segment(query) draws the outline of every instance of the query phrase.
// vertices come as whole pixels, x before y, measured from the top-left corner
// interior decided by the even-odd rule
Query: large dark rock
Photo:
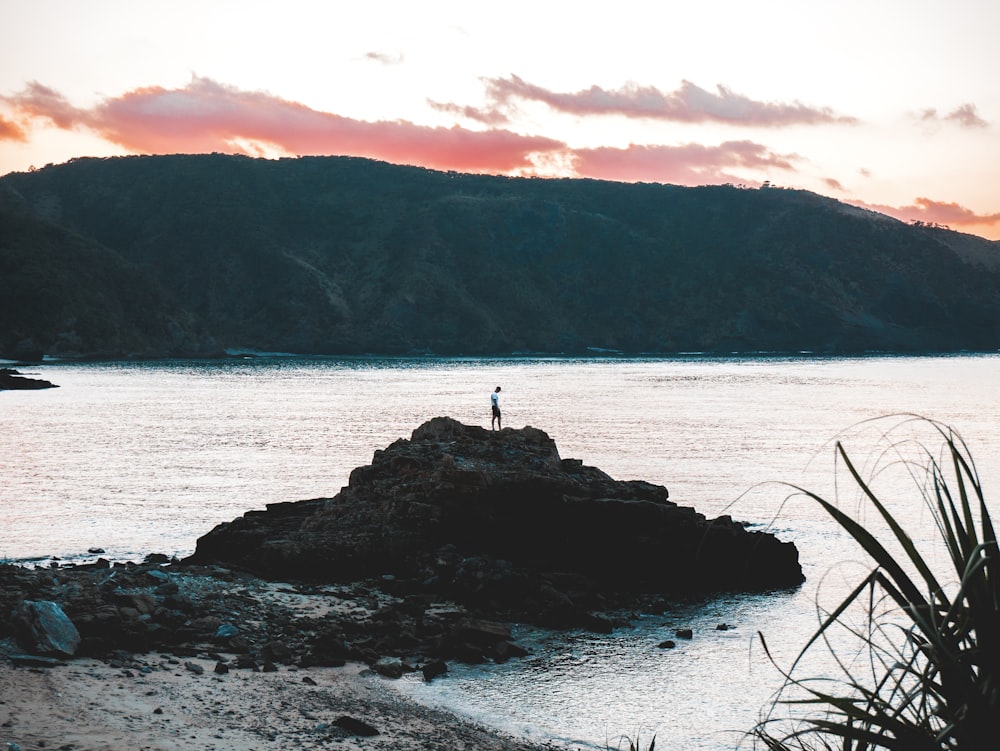
[[[539,620],[558,625],[562,614],[611,605],[624,593],[696,594],[722,590],[749,590],[793,586],[803,581],[796,548],[767,533],[749,530],[725,516],[711,521],[694,510],[671,502],[665,487],[638,481],[619,481],[577,460],[561,459],[554,441],[543,431],[530,427],[493,432],[439,416],[374,455],[372,464],[354,469],[348,485],[335,498],[274,505],[218,526],[198,541],[191,563],[224,563],[268,577],[320,581],[351,581],[380,576],[405,587],[407,581],[457,600],[546,615]]]
[[[75,625],[66,615],[58,603],[51,601],[24,601],[14,614],[13,622],[22,645],[34,653],[44,655],[52,654],[67,657],[73,657],[81,645],[81,637]]]

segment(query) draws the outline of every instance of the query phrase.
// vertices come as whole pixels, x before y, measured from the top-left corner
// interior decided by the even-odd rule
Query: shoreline
[[[407,696],[391,682],[428,658],[380,659],[360,640],[353,646],[341,640],[340,626],[354,622],[357,638],[387,633],[377,625],[378,614],[392,612],[399,600],[364,583],[321,587],[266,580],[216,567],[189,567],[162,561],[30,569],[0,565],[0,747],[13,751],[175,751],[182,745],[205,751],[261,751],[278,748],[407,751],[466,749],[485,751],[542,751],[553,746],[533,744]],[[14,610],[18,603],[31,600],[53,602],[75,617],[84,637],[74,656],[32,647]],[[184,641],[163,638],[156,622],[169,618],[158,599],[183,610]],[[98,592],[114,587],[110,609]]]
[[[105,661],[89,658],[76,659],[54,668],[16,667],[7,660],[0,660],[0,742],[23,751],[54,749],[88,751],[174,751],[181,746],[208,751],[255,751],[275,748],[416,751],[427,749],[477,749],[481,751],[542,751],[553,747],[533,745],[473,723],[443,710],[424,706],[394,690],[362,664],[350,663],[342,667],[283,668],[271,673],[239,671],[217,674],[210,658],[179,659],[167,654],[155,653]]]

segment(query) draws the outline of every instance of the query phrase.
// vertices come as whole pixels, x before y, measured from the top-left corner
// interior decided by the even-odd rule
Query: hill
[[[117,356],[202,355],[235,349],[325,354],[383,353],[494,354],[521,352],[581,353],[596,348],[632,353],[798,351],[826,352],[996,350],[1000,344],[1000,244],[938,228],[912,226],[803,191],[515,178],[447,173],[353,158],[327,157],[269,160],[220,155],[84,159],[0,179],[0,354],[111,355]]]

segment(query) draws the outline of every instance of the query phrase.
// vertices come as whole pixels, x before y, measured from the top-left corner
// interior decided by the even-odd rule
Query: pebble
[[[200,665],[196,663],[190,662],[185,662],[184,665],[186,669],[196,675],[200,675],[204,673],[204,668]]]

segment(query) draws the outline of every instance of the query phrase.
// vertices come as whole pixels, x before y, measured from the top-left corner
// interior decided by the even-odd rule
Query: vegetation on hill
[[[94,356],[189,354],[205,350],[206,342],[200,342],[190,315],[168,303],[158,284],[116,253],[91,240],[27,214],[6,195],[0,194],[0,355],[39,360],[46,353],[86,354]]]
[[[327,157],[269,160],[219,155],[85,159],[0,178],[0,298],[0,355],[30,347],[52,354],[203,354],[225,348],[327,354],[385,353],[496,354],[524,351],[579,353],[592,348],[651,353],[809,350],[818,352],[995,350],[1000,344],[1000,249],[996,243],[936,228],[915,227],[802,191],[512,178],[439,172],[351,158]]]

